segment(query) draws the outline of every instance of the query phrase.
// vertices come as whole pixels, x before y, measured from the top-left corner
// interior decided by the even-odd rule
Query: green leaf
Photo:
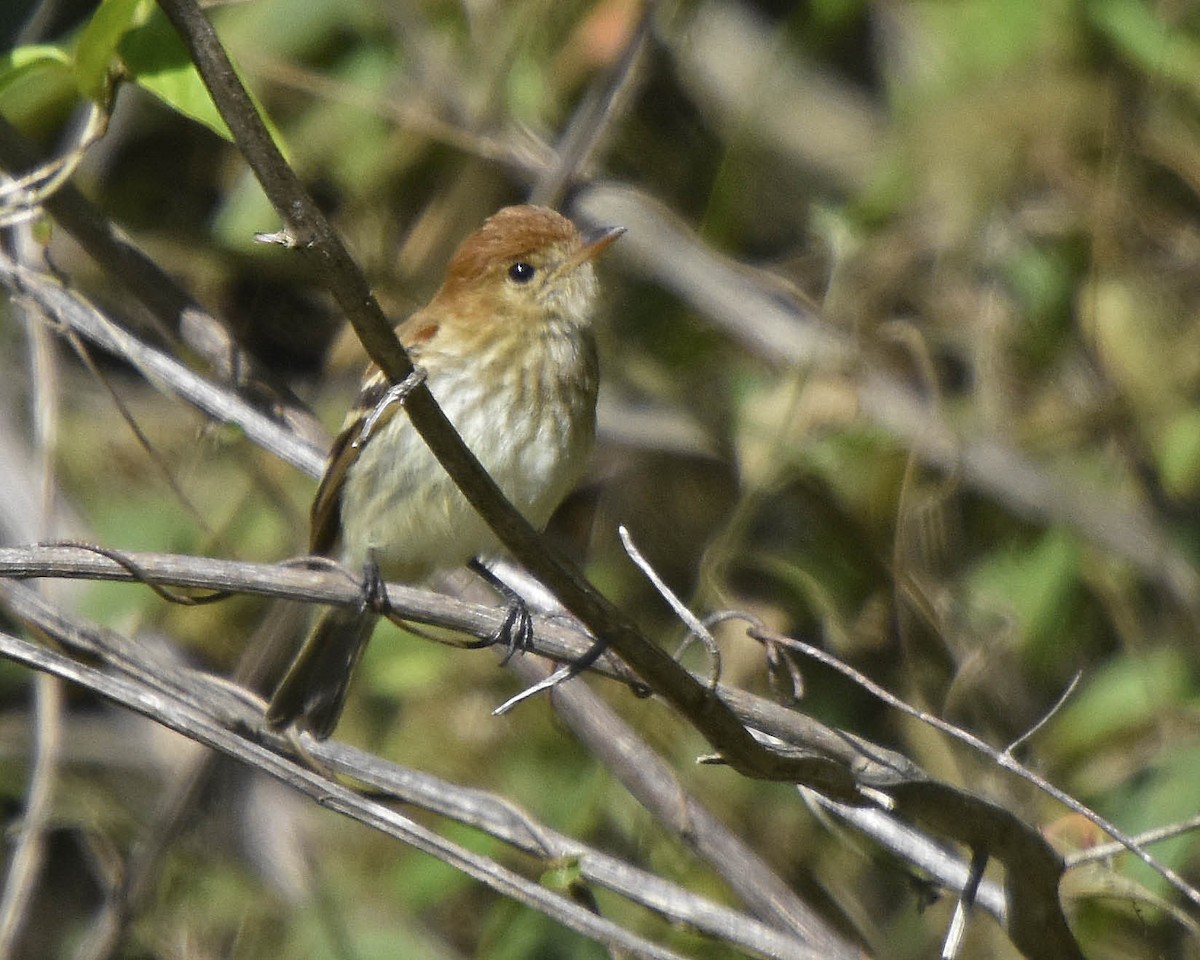
[[[1200,96],[1200,45],[1184,31],[1171,26],[1155,15],[1154,7],[1139,0],[1095,0],[1084,6],[1098,28],[1120,51],[1125,57],[1147,73],[1174,83],[1195,96]]]
[[[1177,650],[1159,649],[1144,655],[1128,655],[1119,657],[1090,673],[1068,702],[1049,724],[1045,735],[1054,745],[1054,750],[1068,756],[1081,756],[1093,753],[1107,745],[1133,737],[1163,722],[1165,714],[1180,708],[1189,694],[1191,686],[1187,661]]]
[[[53,125],[58,119],[67,115],[77,102],[78,92],[72,59],[63,49],[53,46],[24,46],[0,54],[0,110],[6,118],[18,126],[40,129]]]
[[[1164,484],[1170,493],[1179,497],[1192,497],[1200,487],[1200,410],[1187,410],[1177,416],[1166,426],[1160,445],[1159,459]]]
[[[225,139],[233,139],[194,67],[185,48],[174,29],[159,10],[155,9],[144,23],[124,36],[119,45],[119,52],[134,82],[178,112],[204,125]]]
[[[110,75],[115,65],[114,60],[118,47],[129,31],[146,18],[152,6],[149,0],[104,0],[78,36],[75,52],[76,81],[83,95],[97,102],[103,102],[107,96]]]
[[[12,85],[25,81],[40,71],[73,77],[71,59],[61,48],[51,45],[31,45],[0,53],[0,96]]]
[[[971,575],[972,585],[979,596],[1012,612],[1019,628],[1023,651],[1047,660],[1061,643],[1064,625],[1070,620],[1069,614],[1079,578],[1082,551],[1074,537],[1062,530],[1049,529],[1036,542],[1020,548],[996,553],[981,563]]]

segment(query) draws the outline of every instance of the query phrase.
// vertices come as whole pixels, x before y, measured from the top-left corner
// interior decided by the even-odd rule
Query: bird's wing
[[[341,527],[341,494],[346,477],[364,447],[359,442],[367,419],[386,395],[390,384],[376,365],[371,362],[365,371],[362,389],[354,406],[348,413],[342,429],[331,446],[326,469],[318,487],[311,510],[310,552],[319,555],[332,555],[336,549]],[[396,328],[396,333],[414,361],[419,360],[422,348],[436,333],[438,325],[422,310],[414,314]],[[372,426],[372,435],[381,431],[400,408],[401,404],[392,402],[382,411]]]
[[[340,515],[341,493],[347,472],[357,459],[360,449],[354,443],[362,431],[363,422],[361,418],[356,418],[338,434],[331,447],[326,469],[318,487],[311,509],[310,552],[319,555],[330,555],[335,551],[340,531],[341,519]]]

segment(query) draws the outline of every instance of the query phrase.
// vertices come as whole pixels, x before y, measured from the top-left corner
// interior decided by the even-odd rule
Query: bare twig
[[[545,913],[584,936],[631,951],[634,956],[678,960],[678,955],[630,934],[617,925],[480,856],[474,854],[379,803],[363,797],[287,757],[230,730],[225,719],[205,711],[201,697],[164,697],[162,691],[122,674],[108,673],[0,632],[0,655],[87,687],[194,740],[230,756],[297,789],[325,807],[348,816],[443,861],[501,893]],[[207,689],[206,698],[214,698],[214,689]]]
[[[61,744],[62,682],[51,674],[40,674],[46,679],[36,684],[34,690],[34,738],[36,746],[33,767],[30,773],[25,805],[15,836],[6,874],[3,898],[0,902],[0,957],[7,958],[16,955],[17,946],[39,878],[44,854],[45,832],[49,826]]]
[[[257,55],[254,49],[238,50],[239,63],[252,69],[255,77],[278,86],[307,93],[323,100],[362,110],[391,121],[400,128],[436,143],[444,144],[466,155],[498,163],[530,178],[537,176],[551,162],[548,147],[530,137],[490,136],[444,119],[428,106],[408,99],[378,94],[332,77],[312,72],[299,65]]]
[[[755,640],[769,638],[774,642],[785,645],[838,671],[884,703],[911,716],[968,746],[986,756],[1002,768],[1008,770],[1098,826],[1167,880],[1174,888],[1195,904],[1200,905],[1200,892],[1175,872],[1150,855],[1134,838],[1123,833],[1113,824],[1043,778],[1019,763],[1006,751],[994,748],[967,731],[911,706],[826,652],[794,638],[784,637],[761,628],[751,627],[748,632]]]
[[[832,800],[813,791],[801,788],[802,795],[821,810],[852,826],[855,830],[870,838],[892,854],[911,864],[949,891],[961,892],[970,879],[970,863],[945,843],[937,841],[886,810],[853,806]],[[1003,888],[995,882],[984,880],[977,891],[976,902],[990,913],[1001,923],[1007,925],[1007,897]]]
[[[125,402],[107,374],[96,364],[89,349],[80,336],[67,327],[59,330],[86,369],[105,390],[119,415],[148,459],[158,472],[174,496],[201,531],[210,534],[208,521],[178,483],[170,466],[142,428],[133,412]]]
[[[15,955],[38,886],[45,853],[45,836],[49,829],[60,755],[63,694],[61,681],[47,674],[40,674],[33,688],[34,706],[34,762],[29,777],[25,806],[16,834],[0,901],[0,959]],[[35,311],[22,311],[29,346],[32,374],[33,421],[42,487],[40,508],[35,522],[41,536],[52,536],[55,530],[54,463],[58,431],[59,399],[57,366],[48,335]],[[27,251],[33,246],[23,229],[13,236],[14,245]]]
[[[972,798],[961,795],[953,798],[961,808],[974,807],[972,819],[978,832],[973,843],[969,830],[953,834],[972,845],[972,860],[945,941],[943,955],[949,959],[955,956],[965,928],[967,914],[975,898],[989,851],[995,847],[998,856],[1012,867],[1019,857],[1031,866],[1037,859],[1039,869],[1022,872],[1022,882],[1040,889],[1043,894],[1055,892],[1062,865],[1035,831],[1026,831],[1026,840],[1019,840],[1009,824],[1000,824],[1003,817]],[[1078,951],[1060,911],[1053,911],[1053,921],[1047,937],[1054,941],[1055,956],[1076,956]],[[1017,913],[1011,916],[1014,941],[1028,945],[1036,942],[1037,925],[1027,913]],[[905,803],[908,816],[934,813],[941,818],[941,809],[934,797],[926,797],[915,803]],[[627,532],[621,527],[621,536],[626,549],[657,586],[662,582],[633,546]],[[894,798],[898,784],[887,790],[875,791],[866,787],[860,788],[864,796],[877,796],[889,815],[897,805]],[[678,614],[690,625],[696,619],[664,586],[660,588]],[[753,624],[753,618],[745,617],[751,624],[750,635],[765,643],[775,640]],[[841,671],[858,678],[858,673],[843,665]],[[778,644],[795,646],[784,639]]]
[[[981,845],[1006,862],[1015,891],[1034,898],[1038,905],[1031,915],[1028,903],[1008,913],[1018,932],[1036,927],[1052,931],[1053,924],[1038,913],[1057,910],[1056,885],[1063,866],[1036,831],[999,806],[932,780],[902,756],[848,734],[823,727],[809,718],[732,688],[718,687],[716,692],[741,721],[790,745],[794,763],[805,773],[796,779],[830,797],[857,804],[874,795],[886,796],[907,819],[931,823],[939,833],[971,845]],[[246,590],[263,594],[357,605],[362,599],[355,585],[338,572],[179,557],[139,554],[132,556],[143,575],[182,586]],[[119,564],[100,555],[70,548],[43,547],[0,550],[0,573],[10,576],[43,576],[49,574],[130,579],[129,564]],[[408,618],[488,636],[493,632],[503,612],[391,584],[388,601]],[[588,644],[587,638],[552,618],[538,621],[535,650],[562,660],[572,661]],[[1068,950],[1057,955],[1070,956],[1070,947],[1047,936],[1045,950]],[[11,590],[0,580],[0,597]]]
[[[270,565],[197,557],[127,552],[120,563],[108,556],[108,549],[98,551],[70,546],[0,548],[0,598],[6,589],[3,578],[25,579],[51,576],[131,582],[145,580],[182,587],[242,592],[278,598],[356,606],[361,604],[361,587],[344,570],[328,566]],[[920,770],[903,756],[848,734],[828,728],[799,713],[734,688],[719,686],[716,693],[748,725],[810,752],[808,764],[800,764],[806,782],[825,793],[849,801],[859,800],[847,767],[868,786],[881,788],[921,776]],[[388,584],[388,603],[403,619],[458,630],[483,638],[494,633],[503,616],[503,608],[486,607],[401,584]],[[534,652],[562,661],[574,661],[589,646],[588,636],[558,614],[536,620]],[[630,677],[619,661],[605,656],[594,667],[602,673],[627,683]]]
[[[1133,839],[1140,845],[1147,845],[1169,839],[1183,834],[1200,830],[1200,814],[1175,823],[1134,835]],[[1098,845],[1066,854],[1064,859],[1070,868],[1085,863],[1108,859],[1120,853],[1128,847],[1123,843],[1118,841]]]
[[[0,228],[11,227],[28,221],[41,214],[41,209],[67,182],[78,167],[90,146],[103,136],[107,128],[108,115],[102,105],[89,101],[86,117],[76,137],[76,141],[61,155],[40,165],[32,171],[9,179],[0,186]]]
[[[315,442],[323,433],[315,418],[265,372],[257,362],[238,346],[224,326],[192,299],[176,282],[135,246],[70,183],[63,183],[50,195],[41,197],[42,206],[88,253],[112,280],[119,280],[147,310],[161,332],[170,340],[178,339],[208,363],[218,379],[234,384],[244,401],[258,409],[275,413],[301,436]],[[38,164],[37,154],[16,128],[0,116],[0,166],[11,172]]]
[[[962,890],[954,908],[941,953],[942,960],[953,960],[958,956],[966,929],[967,917],[975,904],[977,894],[988,859],[986,851],[976,850],[972,854],[967,881]]]
[[[560,202],[563,194],[574,178],[585,172],[626,107],[636,86],[657,6],[654,0],[645,0],[636,24],[611,75],[590,91],[576,112],[558,146],[555,159],[539,176],[530,194],[530,202],[553,206]]]
[[[1032,738],[1062,709],[1073,694],[1083,676],[1082,671],[1077,671],[1063,691],[1052,705],[1032,726],[1006,747],[1003,752],[1007,755],[1011,755],[1023,744],[1027,742]]]
[[[678,921],[685,921],[744,946],[756,954],[812,960],[828,954],[828,945],[811,946],[813,933],[783,935],[730,912],[714,908],[694,896],[595,853],[583,845],[562,838],[490,794],[453,785],[416,771],[405,771],[369,755],[338,744],[304,741],[304,750],[320,764],[408,803],[414,803],[495,835],[547,860],[578,857],[584,876]],[[196,717],[222,727],[224,741],[234,747],[216,747],[259,769],[260,754],[248,754],[242,747],[253,737],[267,740],[278,749],[285,741],[261,730],[261,706],[255,706],[226,683],[177,663],[161,661],[142,645],[112,633],[68,621],[28,589],[11,584],[6,589],[9,609],[51,635],[66,647],[106,665],[100,672],[84,667],[82,674],[61,658],[48,666],[109,696],[115,696],[109,682],[122,684],[127,692],[114,699],[174,728],[204,743],[206,736],[197,734]],[[0,636],[0,649],[40,668],[45,665],[26,644],[15,655]],[[837,937],[826,932],[824,937],[836,945]],[[754,884],[752,873],[741,882]],[[279,776],[270,766],[265,772]]]
[[[708,653],[712,664],[709,676],[709,686],[715,688],[720,680],[721,669],[720,650],[710,630],[699,618],[695,616],[667,585],[636,546],[626,527],[622,524],[618,529],[619,536],[628,556],[643,573],[688,629],[688,636],[699,640],[703,643]],[[687,643],[685,639],[685,644],[676,654],[677,658],[682,656]]]
[[[80,294],[65,287],[54,277],[19,264],[0,252],[0,282],[34,301],[47,316],[130,363],[156,388],[180,397],[219,422],[235,424],[252,441],[312,476],[319,476],[324,464],[324,450],[253,407],[231,390],[209,382],[179,361],[148,345],[109,319]]]
[[[796,895],[761,858],[688,792],[671,767],[645,745],[630,727],[581,682],[556,685],[550,695],[557,714],[594,756],[600,759],[654,817],[717,872],[755,915],[801,939],[818,956],[831,959],[859,957],[860,951],[832,929],[824,919]],[[507,665],[527,683],[546,677],[546,670],[529,658],[517,658]]]

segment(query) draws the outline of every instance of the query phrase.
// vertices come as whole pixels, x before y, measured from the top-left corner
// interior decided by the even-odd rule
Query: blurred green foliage
[[[643,72],[591,174],[627,180],[660,198],[720,251],[774,274],[971,440],[991,437],[1051,470],[1092,507],[1148,522],[1197,569],[1200,539],[1200,7],[1180,0],[819,0],[799,5],[708,1],[659,4]],[[1074,526],[1072,503],[1029,511],[947,469],[917,462],[904,442],[861,417],[846,372],[795,368],[756,353],[614,258],[603,267],[608,309],[603,335],[606,383],[623,402],[683,415],[705,440],[684,453],[650,430],[635,443],[603,440],[579,507],[594,520],[577,548],[598,585],[668,646],[682,630],[619,550],[613,528],[628,522],[641,548],[697,610],[744,606],[785,631],[824,645],[884,685],[1003,747],[1041,720],[1077,671],[1079,688],[1021,754],[1051,780],[1132,831],[1196,816],[1200,773],[1198,606],[1137,560],[1143,545],[1101,541]],[[261,0],[212,8],[212,18],[293,162],[341,229],[389,309],[399,317],[429,297],[453,244],[497,206],[523,197],[542,143],[554,144],[593,84],[603,83],[639,10],[635,3]],[[107,0],[18,38],[0,56],[0,114],[49,146],[82,98],[116,99],[108,134],[76,177],[87,193],[336,427],[356,385],[362,357],[288,254],[252,241],[279,223],[232,148],[162,16],[147,0]],[[306,883],[292,890],[241,839],[245,787],[231,774],[172,853],[152,906],[136,923],[126,956],[554,958],[603,955],[542,917],[500,901],[441,864],[303,806]],[[489,714],[514,688],[492,662],[387,628],[374,639],[338,735],[398,761],[503,793],[548,823],[724,900],[730,893],[651,822],[536,701],[499,720]],[[101,544],[270,560],[302,553],[311,483],[159,395],[118,364],[105,368],[174,479],[173,490],[89,374],[66,358],[58,480]],[[661,707],[606,690],[705,801],[797,887],[884,957],[927,957],[938,948],[949,906],[922,909],[915,880],[867,845],[809,815],[793,791],[692,764],[705,746]],[[1089,957],[1200,957],[1197,936],[1164,905],[1168,888],[1129,856],[1078,870],[1071,909]],[[803,710],[909,753],[934,775],[985,793],[1058,836],[1065,812],[885,710],[842,678],[806,664]],[[121,778],[120,752],[79,737],[60,787],[57,833],[123,851],[153,815],[161,768]],[[153,629],[216,671],[229,669],[266,610],[255,601],[175,609],[138,587],[88,586],[82,609],[119,629]],[[127,307],[109,280],[56,234],[54,264],[120,317]],[[722,636],[726,681],[767,691],[762,654],[735,633]],[[605,912],[701,958],[734,954],[604,900]],[[66,917],[95,908],[96,884],[62,882],[51,865],[46,894]],[[0,764],[0,790],[9,813],[20,810],[27,765],[18,751]],[[1196,883],[1200,849],[1188,833],[1155,850]],[[966,956],[1012,957],[1002,932],[980,918]],[[5,667],[0,689],[11,731],[23,730],[24,691]],[[71,715],[100,742],[116,723],[74,694]],[[5,374],[25,386],[23,351],[7,350]],[[451,828],[453,837],[506,858],[491,842]]]

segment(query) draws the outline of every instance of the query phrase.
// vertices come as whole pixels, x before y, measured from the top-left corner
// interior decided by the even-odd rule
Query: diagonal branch
[[[291,396],[289,391],[237,344],[223,324],[196,302],[165,272],[118,229],[73,184],[66,182],[41,200],[41,207],[80,244],[105,272],[106,276],[122,283],[144,307],[168,339],[180,339],[191,350],[203,357],[218,378],[235,384],[247,400],[265,411],[269,406],[280,410],[289,425],[309,438],[319,436],[320,428],[310,413]],[[0,116],[0,167],[10,172],[35,166],[38,157],[32,145],[4,117]]]
[[[344,745],[305,741],[304,751],[318,762],[317,777],[327,768],[374,789],[374,800],[381,794],[419,806],[484,831],[546,861],[577,860],[583,877],[660,913],[674,922],[686,922],[759,955],[814,960],[818,957],[851,957],[859,955],[818,921],[797,928],[795,924],[768,927],[728,909],[719,908],[690,893],[560,835],[491,793],[454,785],[419,771],[407,770]],[[24,585],[4,580],[0,585],[8,609],[34,629],[56,640],[63,647],[102,665],[95,673],[64,659],[53,662],[33,648],[5,647],[0,636],[0,652],[29,665],[69,677],[198,741],[213,746],[194,726],[194,717],[202,716],[234,738],[232,748],[216,747],[260,770],[260,757],[241,748],[245,743],[266,744],[277,751],[289,742],[261,728],[261,710],[246,693],[223,680],[163,658],[137,640],[71,620]],[[112,682],[121,682],[139,691],[137,699],[113,693]],[[541,903],[517,897],[520,901],[573,925]],[[268,768],[264,771],[309,794],[313,792]],[[362,819],[362,809],[334,808]],[[152,701],[153,712],[143,705]],[[371,801],[358,797],[360,805]]]
[[[411,393],[405,407],[411,421],[440,463],[507,549],[605,644],[610,645],[656,692],[682,712],[737,771],[752,777],[789,781],[802,769],[790,758],[779,756],[756,741],[718,697],[690,675],[664,651],[648,642],[633,623],[596,590],[571,563],[550,548],[504,497],[453,428],[423,384]],[[207,18],[193,0],[160,0],[160,5],[184,41],[199,72],[246,159],[285,225],[287,234],[343,310],[372,359],[393,383],[403,382],[414,368],[389,326],[362,275],[326,218],[308,195],[270,137]]]
[[[216,421],[236,425],[254,442],[312,476],[319,475],[324,454],[312,443],[254,407],[227,387],[212,383],[169,355],[148,345],[108,318],[77,292],[68,288],[52,276],[18,263],[0,251],[0,282],[35,301],[49,318],[130,363],[156,388],[179,396]]]
[[[0,632],[0,655],[88,688],[183,735],[249,765],[307,795],[321,805],[377,829],[451,865],[493,889],[548,914],[575,931],[610,946],[625,949],[640,957],[680,960],[679,955],[626,932],[621,927],[520,876],[441,837],[437,833],[275,751],[229,729],[227,717],[211,714],[202,708],[203,698],[195,698],[190,702],[172,697],[134,678],[88,666],[48,649]]]
[[[857,804],[863,795],[880,797],[907,821],[925,823],[937,834],[989,853],[1006,862],[1009,900],[1007,916],[1011,936],[1033,957],[1077,956],[1077,949],[1063,918],[1056,889],[1064,864],[1036,829],[1024,823],[1010,811],[979,796],[934,779],[900,755],[739,690],[718,685],[716,693],[744,724],[780,741],[805,775],[796,780],[828,797],[848,799]],[[228,589],[349,604],[361,601],[355,584],[333,572],[185,557],[133,553],[124,565],[99,554],[68,547],[0,548],[0,575],[11,577],[58,575],[133,580],[138,576],[179,586]],[[389,586],[389,601],[408,617],[488,636],[501,613],[407,587]],[[537,626],[537,652],[569,660],[587,645],[583,636],[567,637],[565,629],[546,619]],[[21,617],[29,615],[11,592],[19,587],[0,579],[0,593]],[[591,744],[601,734],[584,732]],[[125,662],[108,651],[109,661]],[[571,704],[556,703],[572,714]],[[46,630],[54,624],[39,623]]]

